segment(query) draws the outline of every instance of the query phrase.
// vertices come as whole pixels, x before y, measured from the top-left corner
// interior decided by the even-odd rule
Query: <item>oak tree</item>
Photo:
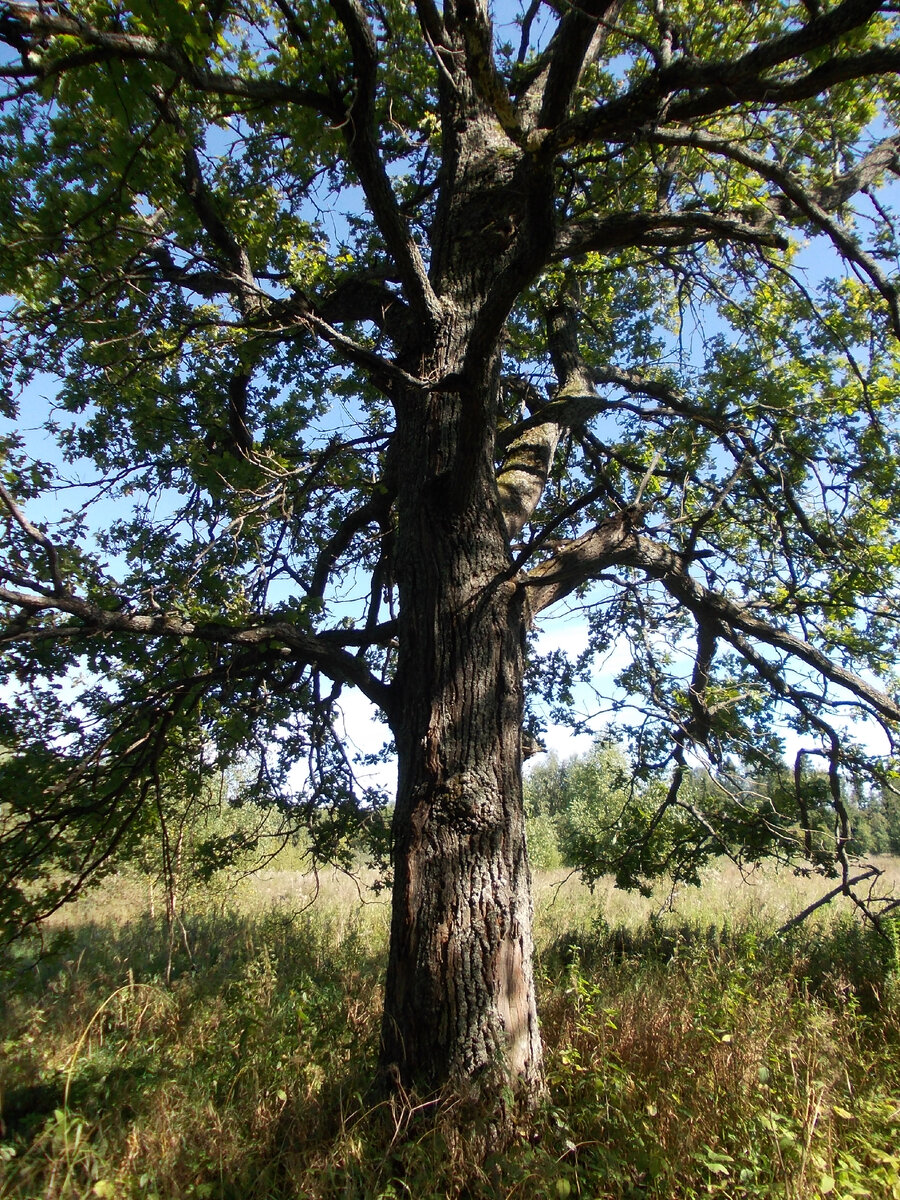
[[[6,916],[26,923],[63,898],[123,845],[187,738],[216,770],[241,753],[255,764],[254,792],[311,821],[313,847],[326,857],[350,816],[371,817],[334,723],[342,689],[357,688],[382,712],[397,752],[398,780],[391,841],[393,908],[381,1054],[385,1076],[419,1088],[502,1079],[533,1096],[542,1081],[522,796],[523,729],[538,733],[530,693],[564,703],[579,668],[599,678],[596,656],[574,664],[528,651],[543,614],[576,604],[591,628],[591,652],[629,648],[611,703],[644,771],[668,772],[658,803],[718,838],[716,819],[679,787],[700,760],[780,758],[786,736],[828,773],[835,810],[834,868],[850,881],[840,775],[848,765],[888,779],[896,734],[898,508],[897,247],[890,183],[899,171],[897,6],[889,0],[592,0],[489,4],[484,0],[75,0],[1,3],[0,272],[5,415],[27,418],[38,388],[54,395],[46,426],[63,456],[36,461],[19,433],[6,436],[2,487],[3,825]]]

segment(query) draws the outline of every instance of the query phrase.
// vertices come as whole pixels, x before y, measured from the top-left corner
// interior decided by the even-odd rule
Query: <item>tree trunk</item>
[[[541,1053],[532,969],[532,913],[521,782],[525,600],[510,576],[510,554],[494,481],[492,421],[484,419],[496,393],[496,368],[490,376],[451,393],[412,396],[398,424],[399,472],[397,562],[402,646],[396,685],[399,702],[393,721],[400,770],[395,814],[393,911],[383,1030],[383,1068],[389,1076],[424,1093],[448,1085],[470,1087],[499,1073],[528,1099],[541,1088]]]

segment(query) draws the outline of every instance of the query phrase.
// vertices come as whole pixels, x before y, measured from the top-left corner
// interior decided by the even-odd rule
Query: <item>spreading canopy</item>
[[[254,789],[317,822],[324,854],[346,815],[370,812],[374,797],[360,796],[332,721],[342,688],[356,687],[395,724],[405,702],[393,679],[406,632],[397,581],[406,536],[398,524],[397,420],[418,412],[439,457],[443,416],[462,394],[472,463],[489,437],[496,485],[482,521],[506,533],[505,577],[525,594],[531,621],[573,602],[590,625],[592,649],[581,665],[599,682],[596,653],[629,649],[607,715],[629,729],[643,769],[671,773],[665,804],[688,806],[704,836],[733,847],[734,835],[678,792],[696,760],[781,758],[785,737],[831,772],[844,869],[839,772],[889,771],[895,747],[898,634],[898,305],[892,181],[900,171],[897,7],[867,0],[749,5],[740,0],[587,0],[583,4],[405,0],[12,3],[0,2],[0,270],[4,415],[27,426],[41,392],[53,395],[44,422],[60,450],[42,455],[14,429],[2,438],[2,717],[5,916],[27,921],[41,910],[29,882],[56,867],[54,903],[116,850],[188,743],[211,769],[242,754],[255,764]],[[538,734],[543,703],[564,704],[579,667],[533,653],[528,674],[537,702],[525,721]]]

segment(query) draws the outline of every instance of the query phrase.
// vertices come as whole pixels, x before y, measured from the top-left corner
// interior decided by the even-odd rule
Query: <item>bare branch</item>
[[[796,914],[776,930],[769,940],[773,940],[783,936],[799,925],[820,908],[827,904],[840,895],[847,895],[847,889],[867,880],[874,879],[882,876],[884,871],[871,864],[851,879],[844,880],[817,900]]]
[[[386,490],[372,497],[359,508],[347,514],[338,528],[319,553],[308,594],[313,599],[321,599],[324,595],[330,573],[340,556],[347,550],[356,534],[371,524],[382,521],[390,510],[392,495]]]

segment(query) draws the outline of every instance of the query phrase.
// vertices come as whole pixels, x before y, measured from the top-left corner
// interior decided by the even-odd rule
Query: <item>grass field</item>
[[[744,883],[730,867],[711,871],[702,887],[640,899],[601,886],[593,893],[559,873],[536,879],[540,994],[548,1083],[548,1099],[509,1148],[484,1158],[455,1132],[455,1100],[377,1102],[372,1096],[388,920],[386,903],[343,876],[323,877],[313,906],[314,881],[292,872],[269,872],[226,894],[197,896],[174,940],[148,909],[148,890],[138,879],[119,878],[76,906],[50,932],[61,944],[37,964],[20,957],[5,984],[0,1015],[0,1197],[134,1197],[142,1200],[451,1197],[729,1198],[900,1197],[900,985],[896,946],[863,928],[850,911],[831,906],[782,939],[772,932],[825,889],[822,883],[766,872]],[[900,884],[900,862],[887,869]]]

